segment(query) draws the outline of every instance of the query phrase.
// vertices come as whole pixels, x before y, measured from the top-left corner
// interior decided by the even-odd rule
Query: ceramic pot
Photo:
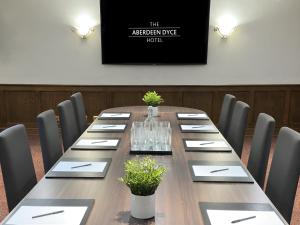
[[[154,107],[155,106],[148,106],[148,113],[150,108],[152,109],[152,115],[155,117],[157,117],[159,113],[158,110],[158,106]]]
[[[155,215],[155,194],[147,196],[140,196],[132,194],[131,195],[131,215],[136,218],[141,219],[146,219],[153,218]]]

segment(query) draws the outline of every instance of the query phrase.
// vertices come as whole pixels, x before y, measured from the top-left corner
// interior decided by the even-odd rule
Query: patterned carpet
[[[34,164],[35,169],[37,177],[38,180],[42,178],[44,174],[43,169],[43,165],[41,153],[39,144],[39,140],[37,135],[30,135],[29,138],[30,143],[31,147]],[[1,170],[0,173],[0,222],[8,213],[6,199],[3,182]],[[292,220],[291,225],[299,225],[300,223],[300,181],[298,184],[298,188],[297,195],[294,207],[293,216]],[[249,152],[251,140],[251,137],[246,137],[245,142],[243,153],[242,160],[245,164],[248,160]],[[272,148],[270,156],[272,158],[273,151],[275,142],[275,137],[272,143]],[[270,167],[270,163],[269,161],[269,165]]]

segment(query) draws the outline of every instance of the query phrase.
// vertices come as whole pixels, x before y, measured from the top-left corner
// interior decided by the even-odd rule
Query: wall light
[[[225,16],[220,17],[217,22],[217,24],[214,29],[215,33],[216,32],[224,39],[228,38],[230,35],[235,29],[237,25],[236,19],[229,15],[225,15]]]
[[[94,25],[94,23],[90,17],[86,15],[82,15],[78,17],[76,21],[76,26],[74,26],[72,30],[76,32],[82,39],[86,39],[94,30],[95,23]]]

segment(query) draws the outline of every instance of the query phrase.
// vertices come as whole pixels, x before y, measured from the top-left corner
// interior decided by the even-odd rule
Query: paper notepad
[[[39,224],[40,225],[46,224],[49,225],[80,225],[83,218],[88,207],[84,206],[22,206],[7,220],[6,224],[31,225]],[[37,218],[31,218],[34,216],[54,212],[60,211],[63,210],[63,212],[61,213],[45,216]]]
[[[127,127],[126,126],[125,124],[94,124],[96,125],[92,125],[89,130],[93,131],[94,130],[123,130]]]
[[[197,131],[212,130],[212,131],[216,129],[215,128],[213,125],[180,125],[180,126],[182,130],[183,131],[187,131],[192,130]]]
[[[185,143],[186,141],[186,146],[189,147],[194,148],[192,147],[199,148],[221,148],[226,147],[226,148],[228,147],[226,143],[223,141],[200,141],[186,140]]]
[[[104,171],[105,167],[107,164],[107,162],[98,162],[80,161],[60,161],[55,167],[52,171],[55,172],[96,172],[101,173]],[[76,167],[77,168],[72,168],[72,167]]]
[[[274,211],[258,211],[226,210],[212,210],[208,209],[207,212],[211,225],[234,225],[232,224],[241,225],[285,225]],[[255,216],[255,218],[247,220],[242,221],[237,223],[232,223],[232,221]]]
[[[219,176],[228,177],[248,177],[247,173],[244,170],[241,166],[229,166],[223,165],[225,166],[204,165],[194,165],[192,166],[195,176],[199,177],[203,176],[204,177],[221,177]],[[216,171],[218,170],[223,170],[224,171]],[[225,170],[222,169],[227,169]]]
[[[207,114],[203,113],[178,113],[177,115],[179,119],[208,119],[208,118]]]
[[[80,139],[76,144],[76,146],[105,146],[103,147],[117,146],[119,141],[118,139]]]
[[[130,117],[130,113],[102,113],[100,116],[100,118],[128,118]]]

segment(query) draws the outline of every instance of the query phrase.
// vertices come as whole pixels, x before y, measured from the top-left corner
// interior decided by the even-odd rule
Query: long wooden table
[[[225,140],[221,134],[197,133],[181,133],[178,124],[198,124],[213,123],[209,120],[205,121],[195,120],[177,120],[176,116],[176,112],[184,112],[203,113],[202,111],[194,109],[177,107],[159,107],[160,115],[157,120],[167,120],[171,122],[172,130],[172,143],[173,155],[157,156],[153,156],[159,163],[165,165],[168,171],[161,184],[156,192],[156,215],[154,219],[144,221],[135,219],[130,216],[130,190],[117,179],[123,175],[123,165],[126,160],[136,156],[129,154],[130,148],[130,129],[133,121],[141,121],[145,120],[148,108],[142,106],[122,107],[105,110],[105,112],[132,112],[130,120],[110,120],[96,121],[96,123],[128,123],[125,133],[90,133],[84,132],[81,137],[95,137],[99,138],[108,137],[120,137],[121,141],[118,149],[109,151],[104,150],[94,151],[79,151],[69,150],[61,157],[79,157],[112,158],[112,162],[108,171],[104,179],[47,179],[43,178],[25,198],[34,198],[95,199],[95,203],[91,213],[87,222],[88,225],[123,224],[127,224],[196,225],[204,225],[199,207],[199,202],[229,202],[252,203],[268,203],[272,204],[265,194],[257,184],[225,183],[215,183],[193,182],[191,176],[188,166],[188,160],[229,161],[239,161],[239,158],[233,150],[231,153],[213,153],[185,152],[183,144],[182,138],[217,139]]]

